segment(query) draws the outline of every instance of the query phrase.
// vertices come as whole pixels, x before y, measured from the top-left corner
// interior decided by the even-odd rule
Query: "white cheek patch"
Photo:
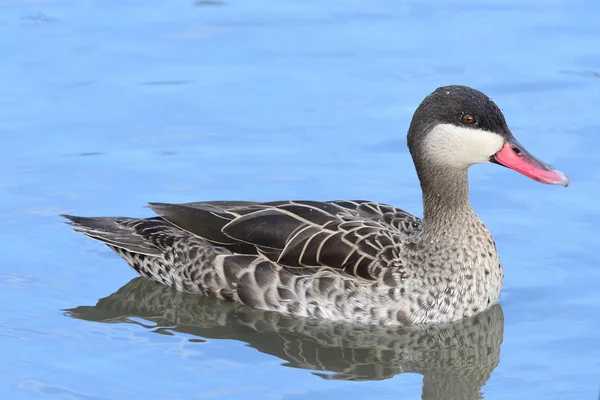
[[[489,162],[490,157],[497,153],[502,147],[504,143],[504,139],[501,135],[479,129],[465,128],[450,124],[439,124],[432,129],[426,136],[424,144],[424,157],[438,165],[449,166],[460,168],[466,168],[473,164]]]

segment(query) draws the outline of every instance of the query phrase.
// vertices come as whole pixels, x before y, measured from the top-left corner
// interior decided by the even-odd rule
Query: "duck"
[[[407,143],[422,191],[423,217],[418,217],[396,206],[365,200],[338,200],[328,201],[288,200],[261,202],[247,201],[206,201],[187,203],[149,203],[149,207],[156,215],[148,218],[63,216],[75,231],[106,244],[140,275],[180,291],[236,302],[254,308],[296,317],[364,324],[409,326],[448,323],[477,315],[498,303],[504,278],[503,268],[492,235],[471,207],[469,199],[468,170],[473,164],[494,163],[509,168],[541,183],[568,186],[569,176],[530,154],[514,137],[500,108],[484,93],[466,86],[451,85],[437,88],[424,99],[414,112],[407,134]]]

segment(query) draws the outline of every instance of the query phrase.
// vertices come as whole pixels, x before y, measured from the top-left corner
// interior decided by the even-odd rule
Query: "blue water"
[[[600,3],[595,0],[508,1],[278,0],[240,1],[15,1],[0,2],[0,191],[0,355],[0,396],[5,399],[351,399],[404,399],[429,398],[475,398],[480,388],[486,399],[596,399],[600,388],[600,319],[599,193]],[[463,322],[440,333],[312,324],[175,293],[140,279],[109,249],[69,230],[56,214],[149,216],[147,201],[318,199],[365,198],[393,204],[421,214],[420,191],[404,138],[413,111],[426,94],[444,84],[466,84],[488,93],[503,109],[515,136],[533,153],[571,175],[570,188],[541,185],[507,169],[488,165],[471,168],[472,204],[495,237],[507,275],[500,305],[476,320]],[[429,343],[430,350],[415,345],[420,339]]]

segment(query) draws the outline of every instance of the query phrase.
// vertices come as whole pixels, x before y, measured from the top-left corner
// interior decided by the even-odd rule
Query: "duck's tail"
[[[169,236],[165,234],[170,226],[160,219],[139,219],[120,217],[84,217],[62,214],[61,217],[66,218],[69,224],[75,231],[106,244],[112,248],[118,248],[133,253],[149,256],[156,256],[160,255],[165,246],[164,240],[159,241],[155,240],[160,237],[165,238]]]
[[[134,269],[142,276],[147,277],[165,285],[174,286],[180,290],[191,292],[206,292],[200,272],[207,269],[219,252],[203,241],[197,239],[179,230],[160,218],[141,219],[120,217],[83,217],[68,215],[62,215],[74,230],[107,245],[123,258]],[[192,254],[194,259],[190,260]]]
[[[141,219],[118,217],[81,217],[69,215],[62,215],[75,231],[106,244],[118,254],[142,276],[186,292],[202,294],[240,302],[255,307],[265,309],[275,309],[274,299],[283,294],[289,301],[292,293],[287,289],[277,289],[283,282],[292,286],[295,278],[288,272],[279,268],[272,262],[258,255],[235,254],[225,248],[213,245],[172,225],[160,218]]]

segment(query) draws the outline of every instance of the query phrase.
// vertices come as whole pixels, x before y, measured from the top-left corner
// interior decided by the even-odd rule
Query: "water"
[[[89,1],[56,0],[46,2],[2,1],[0,31],[2,91],[0,110],[1,265],[0,270],[0,395],[12,399],[163,399],[212,398],[216,399],[411,398],[475,398],[480,388],[486,399],[597,399],[600,367],[600,278],[597,231],[600,216],[597,118],[600,92],[600,3],[590,0],[453,2],[337,1]],[[420,193],[404,137],[413,110],[432,89],[449,83],[466,84],[486,92],[503,108],[515,136],[532,152],[571,175],[570,188],[544,186],[495,165],[477,166],[471,172],[472,203],[495,237],[507,273],[500,305],[477,319],[419,331],[314,324],[183,295],[135,278],[134,272],[106,247],[68,231],[56,214],[149,216],[147,201],[315,199],[365,198],[393,204],[420,214]]]

